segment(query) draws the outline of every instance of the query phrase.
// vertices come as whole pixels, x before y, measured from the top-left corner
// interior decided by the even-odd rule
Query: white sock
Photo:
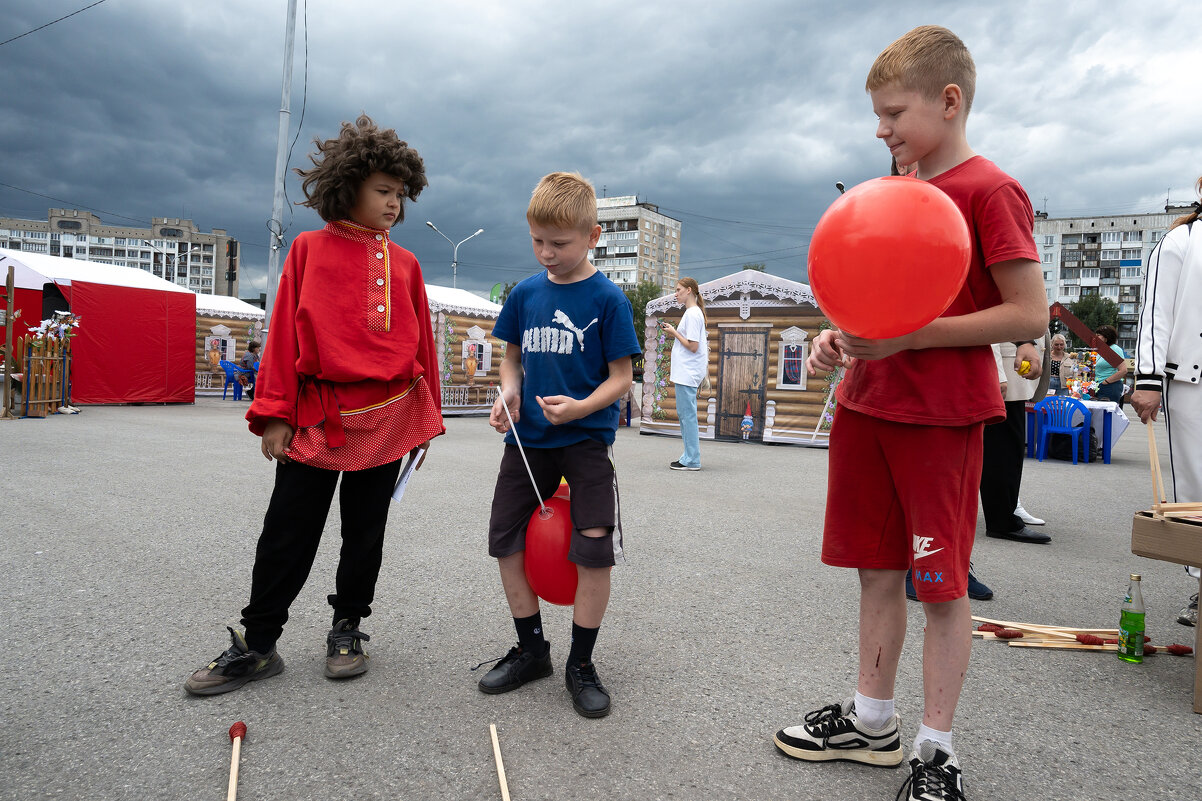
[[[894,699],[875,699],[863,695],[857,691],[854,697],[854,704],[857,716],[862,723],[867,727],[874,730],[878,730],[884,727],[892,718],[895,712]]]
[[[937,730],[929,727],[924,724],[920,724],[912,749],[912,755],[917,755],[919,750],[920,743],[927,740],[934,741],[943,747],[943,750],[954,757],[954,750],[952,746],[952,732]]]

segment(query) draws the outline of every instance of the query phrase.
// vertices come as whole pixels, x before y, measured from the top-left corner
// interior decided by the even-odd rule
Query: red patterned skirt
[[[304,420],[300,414],[288,454],[298,462],[318,468],[342,471],[362,470],[392,462],[402,458],[415,447],[444,431],[440,408],[434,401],[423,377],[419,376],[401,391],[377,403],[350,410],[342,410],[337,404],[337,385],[324,382],[310,382],[301,392],[320,405],[320,420]]]

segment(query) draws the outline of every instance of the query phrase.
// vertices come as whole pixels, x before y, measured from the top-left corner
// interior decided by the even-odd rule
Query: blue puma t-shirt
[[[493,329],[494,337],[521,347],[524,374],[518,431],[523,447],[552,448],[574,444],[590,438],[609,444],[614,442],[619,415],[618,402],[585,417],[557,426],[549,423],[535,398],[562,394],[581,401],[593,393],[609,376],[608,362],[641,352],[633,326],[631,304],[619,288],[599,272],[584,280],[568,284],[554,284],[544,272],[521,281],[509,294]],[[506,435],[506,443],[515,444],[512,431]]]

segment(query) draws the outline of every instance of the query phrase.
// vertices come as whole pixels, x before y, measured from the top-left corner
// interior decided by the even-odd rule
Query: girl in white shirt
[[[678,327],[662,321],[661,327],[667,335],[674,338],[671,360],[670,380],[674,383],[676,407],[684,448],[682,456],[670,464],[670,468],[676,470],[696,471],[700,469],[699,433],[697,410],[697,394],[708,373],[708,350],[703,301],[696,281],[689,277],[681,277],[675,287],[675,299],[686,308]]]

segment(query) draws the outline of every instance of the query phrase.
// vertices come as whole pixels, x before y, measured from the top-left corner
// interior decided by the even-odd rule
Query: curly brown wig
[[[317,152],[308,155],[315,167],[309,170],[293,169],[303,179],[302,188],[307,199],[299,204],[315,209],[326,222],[347,219],[356,202],[361,185],[372,173],[381,172],[400,179],[409,200],[414,201],[428,184],[422,160],[418,153],[399,138],[393,129],[380,129],[367,114],[361,114],[353,124],[343,121],[338,138],[323,140],[314,138]],[[402,204],[394,225],[404,220],[404,208]]]

